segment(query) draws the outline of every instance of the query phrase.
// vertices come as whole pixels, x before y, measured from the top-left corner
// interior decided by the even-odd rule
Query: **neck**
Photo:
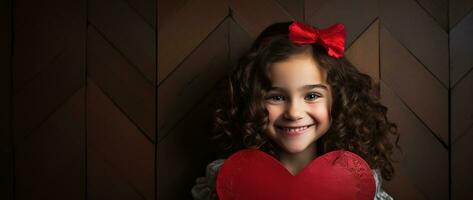
[[[304,151],[296,153],[292,153],[281,151],[278,155],[278,159],[281,163],[292,175],[296,175],[297,174],[308,164],[316,157],[316,147],[315,142],[308,147],[304,150]]]

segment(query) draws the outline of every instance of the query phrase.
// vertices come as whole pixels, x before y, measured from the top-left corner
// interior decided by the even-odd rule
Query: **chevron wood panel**
[[[399,44],[385,28],[381,28],[381,75],[387,84],[396,91],[396,92],[403,100],[433,132],[444,144],[448,144],[448,89],[444,88],[441,83],[436,80],[410,53]],[[415,95],[411,91],[416,91]],[[431,113],[435,109],[435,114]]]
[[[77,89],[81,88],[84,84],[85,71],[84,46],[79,46],[77,50],[71,50],[75,47],[71,47],[70,52],[61,56],[53,63],[45,69],[34,79],[30,81],[29,85],[20,91],[17,91],[13,96],[14,105],[13,106],[14,111],[13,116],[13,125],[15,132],[15,141],[21,141],[33,133],[37,127],[41,125],[55,110],[60,108],[63,103],[74,94]],[[56,75],[61,73],[61,77]]]
[[[455,87],[456,83],[462,79],[473,67],[473,57],[471,56],[473,51],[473,38],[470,36],[473,35],[473,12],[470,12],[466,17],[459,22],[452,30],[451,28],[450,37],[450,83],[452,87]]]
[[[434,8],[441,4],[446,2],[436,1],[435,6],[433,1],[415,1],[405,0],[396,2],[380,0],[380,13],[382,25],[380,35],[381,49],[381,78],[385,85],[405,108],[408,112],[396,114],[400,110],[393,103],[389,104],[390,111],[399,116],[393,118],[400,128],[401,140],[407,139],[411,142],[402,142],[403,153],[400,158],[405,158],[396,167],[402,179],[394,180],[385,187],[396,192],[401,199],[414,197],[408,191],[416,191],[421,193],[423,199],[446,199],[450,198],[448,171],[450,166],[448,157],[452,147],[450,138],[449,117],[450,113],[449,108],[449,88],[450,82],[448,72],[449,68],[447,52],[449,51],[447,26],[445,22],[445,8]],[[384,92],[384,101],[390,102],[393,97]],[[408,185],[414,186],[414,190],[406,189]],[[427,138],[435,137],[436,141],[431,139],[426,144]]]
[[[436,21],[431,17],[417,4],[415,0],[404,0],[396,1],[380,0],[380,13],[383,25],[392,33],[394,38],[395,38],[419,60],[444,86],[446,88],[448,88],[448,35]]]
[[[448,199],[448,150],[438,143],[437,139],[417,116],[409,108],[390,86],[382,80],[381,85],[381,98],[383,103],[389,108],[388,117],[397,124],[401,135],[400,140],[400,145],[402,148],[402,152],[396,151],[396,159],[401,161],[395,164],[397,173],[392,182],[384,182],[385,189],[396,198],[403,199],[418,199],[412,197],[419,196],[423,197],[419,199]]]
[[[159,31],[160,27],[163,23],[164,22],[168,22],[173,16],[173,15],[177,14],[180,9],[184,6],[187,1],[188,0],[158,0],[157,3],[157,15],[158,29]]]
[[[133,0],[121,1],[101,0],[99,1],[89,1],[89,23],[87,35],[87,106],[87,150],[88,190],[87,197],[91,199],[155,199],[155,164],[156,120],[156,10],[156,1],[139,1]]]
[[[254,40],[262,30],[274,22],[289,21],[294,19],[289,12],[281,6],[277,1],[271,0],[260,0],[256,1],[248,0],[230,0],[231,15],[236,22],[245,30],[250,34]],[[255,9],[259,11],[255,13]]]
[[[158,84],[160,84],[192,51],[193,49],[197,47],[216,26],[223,20],[227,13],[227,5],[226,1],[218,0],[207,0],[203,1],[193,0],[188,0],[185,5],[174,14],[172,18],[165,22],[162,22],[158,34],[158,53]]]
[[[248,32],[246,32],[241,26],[240,27],[236,21],[232,18],[229,23],[230,23],[230,29],[228,35],[229,39],[228,40],[231,48],[230,51],[230,65],[233,66],[236,64],[241,55],[247,51],[250,47],[253,40]]]
[[[42,1],[33,1],[19,0],[14,2],[12,13],[13,23],[12,92],[12,127],[14,135],[15,168],[14,175],[14,199],[85,199],[85,139],[85,115],[84,88],[85,78],[86,4],[86,0],[79,0],[64,2],[46,0]]]
[[[228,66],[228,54],[229,50],[227,39],[229,28],[229,20],[226,20],[218,26],[193,52],[175,71],[168,79],[159,86],[158,93],[159,110],[158,115],[159,138],[164,137],[170,129],[172,129],[180,119],[187,115],[189,110],[201,99],[206,96],[219,78],[223,76]]]
[[[473,12],[471,9],[473,5],[473,1],[451,1],[450,11],[455,10],[457,13],[450,13],[451,26],[450,37],[450,56],[451,98],[451,118],[452,126],[451,130],[452,148],[451,152],[452,186],[452,199],[469,199],[473,198],[473,191],[467,186],[473,184],[473,177],[470,170],[472,166],[471,153],[473,150],[471,143],[473,136],[473,107],[471,103],[473,99],[473,59],[471,59],[472,51],[469,45],[473,45],[473,40],[470,38],[473,33]]]
[[[193,52],[177,69],[177,70],[158,87],[158,124],[159,140],[157,157],[158,163],[157,169],[158,183],[158,199],[190,199],[189,192],[195,177],[202,173],[197,166],[201,169],[210,161],[211,146],[209,142],[211,121],[211,100],[215,95],[213,89],[217,83],[229,69],[229,51],[228,41],[231,19],[228,18],[217,27]]]
[[[15,145],[15,199],[21,200],[34,199],[85,199],[85,154],[83,153],[85,150],[85,103],[84,101],[85,89],[81,88],[47,119],[31,136]]]
[[[121,53],[108,42],[105,37],[98,32],[95,28],[91,27],[88,34],[88,74],[107,95],[110,96],[119,107],[129,118],[131,123],[135,124],[141,131],[145,135],[149,138],[150,142],[155,141],[155,89],[154,85],[146,80],[137,69],[124,58]]]
[[[137,68],[144,77],[151,83],[155,83],[155,60],[155,44],[155,34],[154,27],[150,26],[145,19],[140,16],[126,1],[102,0],[95,1],[89,1],[89,19],[91,24],[100,32],[105,36],[108,41],[120,51],[124,58],[128,60],[130,64]]]
[[[131,184],[121,177],[121,172],[117,171],[113,166],[108,163],[96,153],[92,152],[88,148],[87,155],[88,164],[87,176],[88,176],[93,178],[88,178],[87,189],[87,199],[90,200],[113,199],[126,200],[141,200],[146,199],[143,195],[138,192]]]
[[[151,26],[154,31],[156,28],[156,17],[157,19],[156,10],[156,0],[126,0],[131,8],[139,15],[143,18],[145,22]],[[155,46],[152,48],[155,49]],[[155,53],[155,51],[152,52]]]
[[[471,143],[473,140],[473,128],[471,128],[466,132],[464,134],[462,138],[457,141],[453,144],[452,153],[452,199],[469,199],[473,198],[473,193],[470,186],[473,182],[473,177],[471,173],[471,170],[473,166],[471,159],[471,153],[473,149]],[[470,102],[473,99],[469,98]]]
[[[335,23],[342,23],[345,25],[346,35],[346,47],[350,47],[356,38],[376,19],[378,11],[378,1],[376,0],[347,1],[342,0],[330,0],[332,1],[327,1],[321,5],[311,4],[306,5],[317,6],[314,8],[306,8],[306,20],[308,23],[318,27],[325,28]]]
[[[232,65],[236,64],[240,56],[248,50],[253,40],[252,39],[248,32],[247,32],[232,19],[229,22],[230,25],[229,30],[230,32],[228,33],[230,48],[230,65]]]
[[[449,1],[447,0],[417,0],[417,2],[431,17],[435,19],[435,20],[445,31],[449,31],[448,24],[448,15]]]
[[[12,106],[11,97],[11,56],[12,22],[11,24],[12,2],[9,0],[0,2],[0,12],[2,15],[0,18],[0,27],[3,31],[0,31],[0,65],[2,66],[0,69],[0,94],[3,96],[0,99],[0,161],[3,165],[0,165],[0,199],[10,200],[13,196],[13,174],[14,170],[13,159],[13,153],[11,121],[11,104]]]
[[[282,8],[287,12],[295,19],[300,21],[304,21],[304,5],[305,1],[303,0],[277,0],[277,1]]]
[[[473,7],[473,0],[449,0],[449,17],[450,29],[451,29],[466,15],[470,12]]]
[[[347,58],[354,65],[362,72],[369,75],[373,80],[375,84],[379,84],[379,50],[379,20],[377,20],[371,24],[347,50],[345,54]]]
[[[451,135],[452,143],[455,144],[464,135],[473,127],[473,106],[471,103],[473,99],[473,76],[471,72],[463,79],[452,89],[451,96],[451,116],[452,126]]]
[[[13,14],[15,39],[13,51],[14,57],[13,61],[15,65],[13,69],[14,93],[32,85],[31,81],[36,80],[47,70],[65,56],[74,55],[82,55],[75,57],[70,57],[68,61],[69,65],[75,63],[79,64],[84,62],[83,50],[85,37],[84,32],[86,12],[86,0],[63,1],[45,0],[39,1],[17,0],[14,3],[14,9]],[[79,67],[84,67],[84,64]]]
[[[85,35],[83,31],[85,27],[85,0],[77,0],[70,3],[51,6],[55,2],[37,2],[39,7],[34,9],[27,2],[15,1],[14,20],[15,39],[13,57],[13,99],[14,103],[13,124],[16,141],[20,141],[32,132],[37,127],[78,89],[84,84],[85,68]],[[65,10],[71,10],[65,17],[58,17],[64,14]],[[66,35],[69,37],[62,37],[57,35]],[[38,33],[32,36],[32,32]],[[31,14],[23,14],[26,12]]]
[[[128,186],[121,192],[132,191],[132,194],[126,194],[125,196],[131,195],[135,193],[144,199],[154,199],[154,146],[140,131],[121,111],[103,92],[92,80],[89,80],[87,86],[87,131],[88,135],[87,140],[88,155],[92,158],[88,162],[88,170],[95,174],[106,173],[96,178],[89,173],[88,182],[93,190],[89,192],[89,197],[93,198],[104,197],[109,195],[113,195],[113,191],[107,190],[112,187],[123,187]],[[105,183],[103,185],[94,183],[97,181]],[[107,174],[106,170],[110,170],[110,174]]]
[[[330,2],[330,0],[305,0],[304,3],[304,18],[305,20],[303,21],[308,21],[308,13],[317,13],[319,9],[320,9],[328,2]]]

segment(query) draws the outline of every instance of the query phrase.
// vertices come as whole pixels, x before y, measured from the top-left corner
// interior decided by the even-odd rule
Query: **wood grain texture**
[[[470,12],[472,11],[473,5],[473,0],[449,0],[449,17],[450,29],[454,29],[452,28],[460,21]]]
[[[86,12],[86,0],[61,1],[51,0],[34,1],[24,0],[16,0],[14,4],[13,18],[15,38],[13,50],[13,87],[15,93],[37,83],[33,83],[32,81],[41,77],[43,72],[48,71],[54,66],[61,62],[60,65],[79,65],[79,68],[84,68],[85,59],[84,54],[85,42]],[[63,56],[71,56],[65,61]]]
[[[290,14],[294,19],[300,21],[304,21],[304,5],[305,1],[303,0],[276,0],[284,10]]]
[[[12,200],[13,196],[13,183],[14,179],[13,175],[14,171],[13,158],[13,153],[11,119],[11,104],[12,106],[11,97],[12,93],[11,88],[11,68],[12,70],[11,61],[11,55],[12,25],[11,21],[12,17],[12,0],[0,1],[0,13],[3,13],[0,17],[0,27],[3,31],[0,31],[0,67],[0,93],[3,96],[0,99],[0,162],[2,163],[0,166],[0,199]]]
[[[15,141],[19,142],[33,133],[32,132],[56,110],[60,108],[64,102],[80,88],[84,85],[85,73],[85,63],[84,54],[85,50],[80,46],[76,54],[72,51],[59,57],[54,64],[46,69],[25,88],[13,95],[13,101],[15,102],[13,106],[13,127],[15,131]],[[15,62],[14,67],[18,66]],[[75,61],[80,60],[79,63]]]
[[[451,96],[451,118],[452,124],[451,135],[452,143],[454,144],[465,134],[473,127],[473,106],[471,103],[473,100],[473,73],[470,72],[467,76],[452,89]]]
[[[363,73],[368,74],[373,80],[374,84],[378,84],[380,79],[379,75],[380,71],[379,67],[379,56],[380,58],[379,49],[379,20],[376,20],[362,34],[350,47],[346,52],[345,55],[355,67]]]
[[[155,82],[156,61],[155,52],[156,51],[155,32],[154,27],[150,26],[137,12],[124,1],[104,0],[97,0],[95,1],[90,1],[88,6],[89,20],[92,25],[99,31],[122,56],[122,57],[128,61],[130,65],[138,69],[140,73],[151,83]]]
[[[395,151],[396,154],[395,159],[401,162],[396,163],[396,175],[395,179],[402,179],[397,180],[392,183],[386,182],[385,186],[388,191],[393,191],[394,198],[399,199],[411,199],[416,196],[422,196],[422,199],[448,199],[448,150],[438,143],[437,139],[431,134],[429,130],[402,101],[400,97],[395,94],[395,90],[391,89],[390,85],[381,81],[381,97],[382,103],[388,107],[388,116],[390,120],[397,124],[400,135],[399,144],[403,152]]]
[[[158,0],[157,3],[157,14],[158,30],[159,30],[161,26],[167,22],[171,21],[172,17],[177,14],[182,7],[186,4],[187,0]]]
[[[468,129],[461,138],[453,145],[452,152],[452,178],[453,182],[451,188],[452,186],[452,199],[469,199],[473,198],[473,193],[470,186],[473,184],[473,176],[471,172],[473,165],[471,158],[471,153],[473,150],[473,146],[470,144],[473,139],[473,128]],[[469,98],[470,102],[473,99]]]
[[[451,87],[455,87],[456,83],[460,81],[466,74],[472,70],[473,66],[473,58],[472,54],[473,50],[473,12],[470,12],[467,16],[460,21],[450,32],[449,38],[450,40],[450,83]]]
[[[291,14],[281,7],[281,5],[277,2],[273,0],[260,0],[256,1],[246,0],[230,0],[230,7],[232,11],[232,16],[235,21],[255,39],[262,30],[273,23],[277,22],[281,22],[290,21],[295,19]],[[255,12],[256,9],[259,12]]]
[[[233,67],[237,65],[237,63],[241,56],[249,50],[253,41],[249,33],[244,30],[239,24],[232,19],[229,20],[230,28],[229,26],[230,31],[228,36],[229,38],[230,63],[229,64]]]
[[[190,0],[167,22],[163,22],[159,29],[158,36],[158,53],[158,84],[160,84],[165,78],[169,76],[172,72],[207,36],[213,30],[222,22],[228,13],[227,1],[217,0],[207,0],[203,1],[195,0]]]
[[[142,17],[144,21],[150,25],[154,29],[156,29],[156,19],[157,17],[156,12],[157,0],[126,0],[128,3],[130,8],[132,8],[136,13]]]
[[[447,0],[417,0],[418,4],[433,18],[437,21],[437,22],[443,29],[447,31],[449,30],[448,23],[448,17],[449,1]]]
[[[467,45],[471,45],[473,41],[470,36],[473,32],[473,12],[470,11],[463,19],[459,19],[459,23],[450,31],[450,39],[451,49],[450,53],[451,67],[451,78],[452,83],[451,87],[451,115],[452,127],[451,131],[452,145],[451,156],[452,164],[452,199],[469,199],[473,198],[473,191],[467,186],[473,184],[473,177],[470,170],[473,165],[471,158],[471,153],[473,149],[471,143],[473,139],[473,107],[471,103],[473,100],[473,61],[471,58],[471,48]],[[460,2],[454,1],[453,4]],[[462,3],[468,3],[467,0]]]
[[[118,106],[141,131],[144,134],[149,138],[151,142],[155,142],[155,90],[154,85],[141,76],[139,71],[135,68],[114,48],[93,28],[89,28],[88,37],[88,72],[89,76],[107,95],[111,97]]]
[[[103,168],[109,169],[122,181],[123,181],[145,199],[154,199],[154,147],[133,123],[131,123],[128,119],[91,79],[88,81],[87,96],[87,143],[88,155],[92,155],[91,165],[88,166],[88,170],[95,171],[92,173],[106,173]],[[90,195],[95,197],[109,194],[108,187],[113,187],[108,185],[101,186],[94,183],[97,178],[100,181],[113,181],[109,184],[119,184],[112,180],[102,180],[102,176],[96,177],[88,175],[89,182],[96,193]],[[104,161],[107,165],[103,166]],[[99,159],[103,160],[102,163]]]
[[[15,134],[15,141],[21,141],[44,121],[84,84],[85,76],[85,43],[86,13],[85,0],[77,0],[70,2],[57,2],[49,0],[42,2],[36,1],[32,2],[22,1],[15,1],[13,16],[14,30],[13,56],[12,60],[13,64],[13,102],[13,127]]]
[[[15,199],[21,200],[34,199],[48,199],[55,200],[66,199],[77,200],[85,198],[85,126],[85,104],[84,100],[85,90],[86,89],[82,88],[75,92],[73,96],[66,100],[64,104],[57,110],[27,139],[15,144]]]
[[[448,144],[448,89],[443,87],[441,83],[436,79],[400,44],[396,41],[390,33],[383,27],[381,30],[381,77],[403,100],[429,128],[433,131],[432,133],[439,137],[444,144]]]
[[[159,138],[164,137],[176,124],[180,120],[187,115],[190,110],[204,98],[225,73],[229,68],[228,56],[229,52],[228,42],[229,24],[229,20],[226,20],[216,28],[193,52],[176,70],[169,78],[158,87],[158,118]]]
[[[404,0],[396,1],[380,0],[380,14],[383,24],[401,44],[419,60],[445,87],[448,87],[448,35],[446,31],[441,28],[437,22],[426,13],[424,11],[419,5],[412,0]]]

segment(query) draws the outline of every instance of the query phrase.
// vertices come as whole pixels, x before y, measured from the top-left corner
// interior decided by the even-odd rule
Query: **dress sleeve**
[[[200,177],[196,179],[196,183],[191,190],[192,196],[194,200],[218,200],[218,198],[215,189],[216,176],[217,176],[219,168],[223,164],[224,160],[225,159],[218,159],[208,164],[206,168],[206,173],[205,177]]]
[[[376,186],[376,193],[374,199],[375,200],[393,200],[393,197],[392,197],[383,190],[381,186],[382,184],[382,179],[381,174],[379,169],[376,169],[372,170],[372,172],[375,180]]]

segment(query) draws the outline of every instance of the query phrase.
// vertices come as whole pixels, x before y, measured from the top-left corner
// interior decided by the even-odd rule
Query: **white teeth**
[[[308,126],[302,126],[304,127],[292,128],[283,128],[285,131],[290,132],[298,132],[304,130],[308,128]]]

